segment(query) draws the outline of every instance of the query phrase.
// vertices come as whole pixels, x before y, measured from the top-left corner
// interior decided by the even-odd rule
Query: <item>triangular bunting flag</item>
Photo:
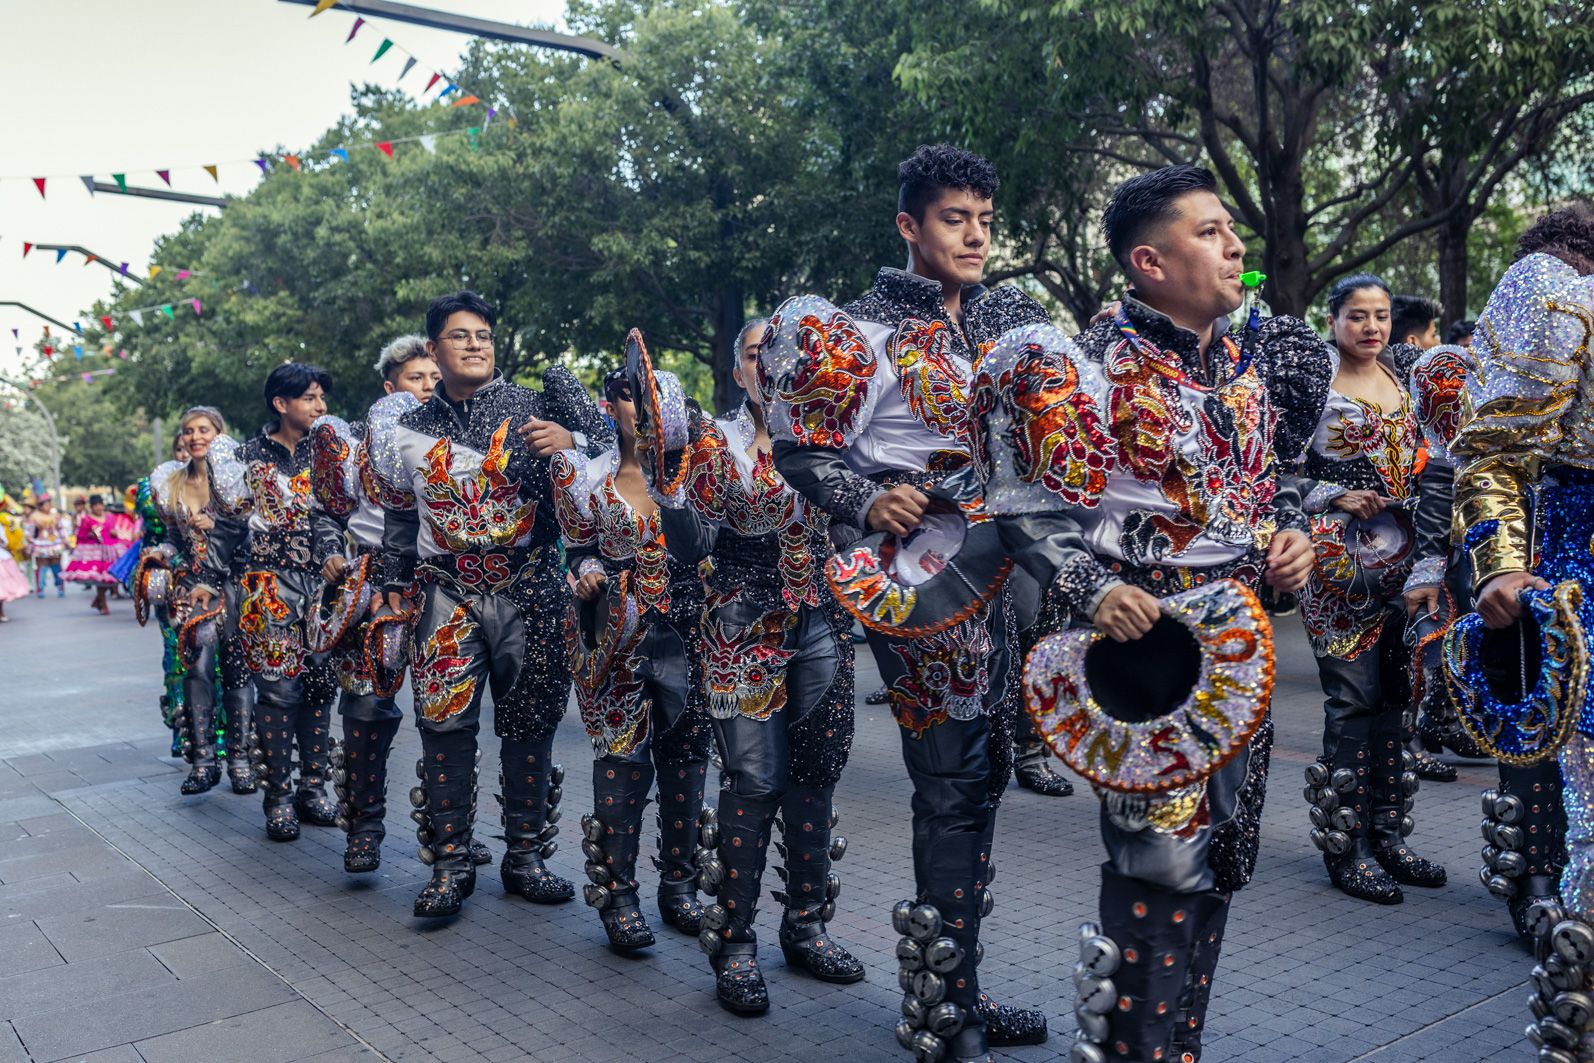
[[[73,348],[75,357],[77,360],[81,360],[83,356],[83,347],[79,345]]]
[[[481,132],[481,127],[469,127],[466,131],[470,147],[472,151],[479,150],[479,136]]]
[[[160,307],[160,311],[166,315],[170,319],[174,318],[173,308],[169,303]]]
[[[419,142],[424,149],[429,153],[435,154],[435,148],[436,134],[427,134],[419,136]]]
[[[456,84],[450,83],[438,94],[438,99],[440,100],[446,97],[451,93],[457,91],[458,87]]]
[[[124,194],[127,190],[126,173],[113,173],[111,176],[118,186],[119,190]]]
[[[14,328],[10,330],[14,333],[13,334],[14,339],[19,338],[19,329]]]
[[[185,269],[178,269],[176,276],[178,280],[186,280],[192,275],[190,270]]]
[[[441,78],[440,74],[434,72],[431,76],[423,92],[430,92],[432,88]]]
[[[202,167],[218,184],[219,182],[218,171],[218,166],[215,164],[207,164]]]
[[[79,178],[84,185],[88,193],[92,196],[95,194],[94,179],[91,175],[84,175]]]
[[[97,261],[97,257],[90,253],[85,253],[85,258],[84,267]]]
[[[268,161],[264,156],[256,158],[255,163],[259,168],[262,174],[262,175],[266,174],[268,166]]]
[[[130,311],[130,315],[136,325],[142,326],[143,322],[143,315],[141,310]]]
[[[352,41],[359,30],[365,23],[364,17],[357,17],[345,41],[346,44]]]
[[[125,262],[122,262],[119,269],[120,275],[124,277],[128,276],[128,269],[129,263]]]
[[[66,248],[60,248],[56,250],[56,263],[60,264],[68,252]]]
[[[416,59],[412,56],[406,58],[405,63],[397,80],[402,80],[416,64]]]
[[[315,8],[308,17],[312,18],[335,6],[338,0],[318,0]]]
[[[464,106],[480,102],[480,98],[474,95],[469,95],[454,101],[450,106],[457,107]]]
[[[200,316],[202,312],[201,301],[197,298],[192,298],[190,302],[196,316]]]
[[[74,332],[81,337],[83,335],[83,331],[81,323],[75,321],[73,325]]]
[[[43,354],[48,358],[53,357],[54,349],[53,347],[48,345],[43,347]]]
[[[169,188],[171,184],[169,170],[157,170],[156,174]]]
[[[284,156],[284,161],[296,172],[300,172],[300,158],[296,155],[289,154]]]
[[[119,352],[119,356],[122,360],[126,360],[128,357],[128,351],[125,349],[121,349]]]
[[[30,242],[23,242],[23,258],[26,258],[34,245]]]
[[[102,315],[100,319],[105,329],[109,330],[113,328],[112,317],[109,315]]]
[[[384,38],[371,61],[373,63],[380,59],[387,51],[391,49],[393,43],[390,39]]]
[[[346,164],[349,160],[347,148],[342,147],[338,147],[330,150],[329,154],[339,158]]]
[[[41,197],[45,198],[46,183],[47,179],[43,177],[36,177],[32,179]]]
[[[393,142],[389,141],[378,142],[375,146],[389,158],[393,158],[394,152]]]
[[[163,267],[159,265],[152,265],[149,269],[149,279],[153,280],[158,274],[162,271]]]

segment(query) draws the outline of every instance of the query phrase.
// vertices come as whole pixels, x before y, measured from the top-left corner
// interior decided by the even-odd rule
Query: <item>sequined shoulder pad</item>
[[[1446,345],[1433,348],[1422,355],[1410,368],[1409,386],[1415,412],[1427,442],[1430,460],[1453,464],[1448,448],[1460,427],[1462,405],[1470,364],[1470,354],[1464,347]]]
[[[1276,317],[1264,321],[1255,340],[1269,395],[1277,415],[1274,437],[1275,451],[1284,469],[1293,469],[1301,460],[1323,416],[1335,370],[1331,348],[1302,320],[1292,317]]]
[[[221,513],[231,516],[240,516],[247,513],[252,503],[252,496],[246,482],[246,465],[243,459],[243,449],[232,437],[223,435],[212,441],[208,454],[211,471],[213,503]]]
[[[365,450],[363,461],[372,486],[380,495],[385,506],[406,500],[413,506],[413,490],[410,476],[401,454],[398,442],[402,419],[423,407],[418,399],[409,393],[400,391],[384,397],[373,405],[368,414],[364,444]]]
[[[790,298],[773,314],[759,352],[758,384],[765,403],[772,437],[806,445],[839,449],[852,445],[867,424],[877,399],[875,352],[853,319],[821,297],[809,295]]]
[[[359,489],[356,464],[358,441],[349,423],[334,415],[323,415],[313,423],[310,433],[310,458],[312,495],[319,508],[339,519],[347,518],[357,506]]]
[[[974,367],[971,403],[972,451],[984,485],[986,509],[996,516],[1018,514],[1064,505],[1090,507],[1096,504],[1115,465],[1117,451],[1103,412],[1107,386],[1099,364],[1085,357],[1060,329],[1045,324],[1023,326],[1005,333]]]
[[[595,477],[601,485],[602,471],[609,467],[609,456],[607,452],[596,459],[589,459],[578,450],[568,449],[554,453],[549,460],[549,473],[554,488],[553,497],[555,511],[565,539],[572,545],[580,545],[590,541],[598,530],[595,510],[592,504]]]

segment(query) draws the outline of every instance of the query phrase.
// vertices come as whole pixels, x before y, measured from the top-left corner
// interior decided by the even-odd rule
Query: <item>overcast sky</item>
[[[129,185],[161,186],[156,169],[169,169],[173,188],[201,193],[246,193],[260,175],[249,159],[265,148],[307,145],[350,108],[350,83],[400,84],[418,95],[433,68],[448,71],[468,43],[465,37],[406,24],[369,20],[351,44],[343,44],[356,16],[337,7],[309,21],[310,8],[274,0],[0,0],[0,301],[16,300],[69,322],[113,289],[113,274],[73,253],[57,266],[55,253],[35,250],[23,259],[23,243],[79,244],[144,276],[156,236],[174,230],[193,207],[103,194],[91,198],[76,175],[126,173]],[[564,0],[414,0],[424,6],[524,24],[558,24]],[[38,340],[43,322],[16,307],[0,306],[0,372],[18,368],[15,348]],[[396,80],[405,60],[400,47],[416,55],[418,64],[401,83]],[[371,58],[385,36],[398,45],[374,65]],[[219,185],[200,167],[220,162]],[[31,178],[48,176],[42,201]]]

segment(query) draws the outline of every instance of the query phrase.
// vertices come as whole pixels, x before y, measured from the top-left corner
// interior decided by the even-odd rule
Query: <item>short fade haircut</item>
[[[919,145],[908,159],[898,165],[899,194],[898,210],[922,222],[926,207],[945,189],[967,191],[982,199],[993,199],[999,183],[995,165],[981,156],[950,144]]]
[[[1408,335],[1425,333],[1429,325],[1437,321],[1441,312],[1440,304],[1423,296],[1397,295],[1391,299],[1391,342],[1403,342]]]
[[[403,366],[418,358],[432,358],[427,348],[427,337],[417,334],[410,334],[398,337],[383,347],[374,368],[385,380],[391,380]]]
[[[1476,321],[1472,319],[1462,319],[1451,323],[1447,328],[1444,335],[1444,343],[1452,345],[1457,344],[1462,340],[1473,335],[1476,329]]]
[[[1545,253],[1558,258],[1584,276],[1594,274],[1594,212],[1586,203],[1578,203],[1542,216],[1522,234],[1518,241],[1515,258],[1519,260],[1533,253]]]
[[[267,376],[263,391],[265,403],[269,411],[275,414],[274,400],[279,397],[290,400],[299,398],[314,384],[319,384],[325,394],[330,394],[332,390],[332,376],[325,370],[316,366],[294,362],[288,362],[274,368]]]
[[[490,328],[496,328],[496,314],[493,308],[483,297],[472,291],[464,290],[455,293],[438,297],[428,306],[425,317],[426,338],[436,341],[449,317],[458,312],[469,312],[485,320]]]
[[[1206,168],[1187,165],[1173,165],[1127,179],[1114,190],[1104,211],[1102,225],[1110,253],[1127,274],[1130,266],[1128,256],[1130,251],[1144,242],[1148,234],[1178,217],[1180,212],[1173,202],[1190,192],[1205,191],[1217,194],[1218,186],[1214,175]]]

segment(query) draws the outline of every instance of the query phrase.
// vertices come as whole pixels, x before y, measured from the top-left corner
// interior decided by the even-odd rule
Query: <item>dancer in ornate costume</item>
[[[651,499],[637,454],[635,404],[624,371],[614,371],[604,379],[605,396],[618,429],[618,447],[590,459],[576,450],[560,451],[551,461],[556,507],[576,588],[565,632],[578,703],[596,758],[593,769],[594,811],[582,817],[583,851],[587,858],[584,897],[597,910],[612,949],[624,952],[648,947],[656,941],[639,904],[635,870],[641,843],[642,816],[656,777],[659,782],[658,909],[666,923],[695,936],[702,927],[693,866],[711,736],[702,679],[703,647],[697,624],[703,610],[702,582],[694,564],[667,552],[666,543],[684,523]]]
[[[1539,950],[1531,1005],[1536,1022],[1528,1033],[1544,1063],[1577,1063],[1594,1059],[1594,977],[1594,741],[1591,737],[1587,634],[1594,619],[1586,599],[1594,577],[1588,546],[1594,526],[1594,393],[1587,367],[1594,336],[1594,213],[1582,206],[1542,217],[1518,242],[1519,259],[1495,288],[1478,322],[1460,431],[1451,448],[1457,460],[1455,516],[1475,573],[1478,612],[1459,619],[1445,641],[1446,669],[1464,726],[1503,762],[1532,767],[1558,755],[1567,825],[1565,854],[1552,836],[1533,839],[1545,850],[1511,865],[1529,873],[1514,900],[1531,900],[1524,921]],[[1491,864],[1522,848],[1525,806],[1552,799],[1547,795],[1506,792],[1491,804]],[[1559,897],[1534,897],[1563,858]]]
[[[165,609],[154,609],[154,613],[161,633],[163,650],[162,656],[163,690],[158,699],[162,721],[172,732],[172,756],[181,756],[183,731],[179,723],[183,702],[183,686],[184,670],[177,649],[177,630],[169,624]],[[154,501],[149,477],[143,477],[136,486],[134,507],[142,525],[142,538],[133,552],[141,559],[145,551],[165,541],[168,534],[164,519]],[[137,560],[126,578],[126,587],[136,602],[140,593],[134,578],[139,570]],[[187,462],[187,453],[181,445],[182,432],[180,427],[173,443],[173,460]],[[247,756],[247,741],[242,755]]]
[[[413,904],[416,917],[454,916],[475,888],[475,868],[468,853],[476,807],[477,735],[486,685],[494,692],[494,728],[501,741],[503,819],[507,848],[499,869],[506,890],[538,903],[558,903],[574,897],[574,887],[543,866],[554,848],[563,770],[551,762],[552,740],[571,688],[561,628],[570,594],[560,563],[548,455],[574,446],[596,455],[613,441],[593,402],[569,371],[556,365],[545,371],[541,393],[508,382],[496,371],[493,346],[494,310],[475,293],[462,292],[434,300],[426,315],[428,346],[442,377],[430,400],[391,423],[374,419],[368,429],[369,461],[384,507],[384,549],[394,556],[385,584],[388,610],[403,612],[401,593],[418,576],[420,589],[412,636],[411,674],[423,752],[423,779],[411,797],[425,818],[418,836],[433,875]]]
[[[908,247],[908,270],[881,269],[870,292],[839,311],[817,298],[790,301],[774,318],[759,369],[777,468],[791,486],[840,525],[908,538],[918,528],[931,502],[927,490],[968,464],[967,399],[971,360],[1011,327],[1047,319],[1039,305],[1010,285],[988,290],[980,281],[989,246],[997,176],[988,160],[945,145],[922,148],[901,165],[897,227]],[[1046,1035],[1044,1015],[994,1005],[980,993],[976,973],[979,923],[989,909],[995,810],[1012,770],[1012,737],[1018,687],[1013,669],[1014,615],[1003,594],[933,634],[907,637],[885,633],[891,618],[883,596],[861,615],[901,733],[903,757],[913,785],[913,850],[917,898],[904,904],[940,925],[952,947],[932,975],[934,1004],[948,1004],[934,1040],[948,1060],[984,1060],[988,1044],[1039,1043]]]
[[[64,581],[93,585],[95,594],[90,607],[104,615],[109,613],[106,594],[116,582],[109,569],[122,552],[113,539],[103,497],[99,494],[91,494],[88,500],[88,509],[79,520],[76,532],[77,544],[63,574]]]
[[[223,606],[232,582],[226,543],[242,534],[236,516],[245,504],[246,488],[237,445],[225,432],[223,415],[208,406],[187,410],[180,423],[181,452],[189,456],[162,464],[149,476],[146,530],[157,538],[147,541],[130,581],[136,615],[142,624],[153,613],[169,636],[167,719],[180,732],[180,748],[192,766],[181,787],[183,794],[205,793],[221,780],[216,747],[216,698],[219,655],[224,688],[248,690],[237,636],[227,637]],[[231,717],[248,718],[248,696],[223,701],[228,720],[229,766],[235,793],[254,792],[253,773],[247,765],[249,740]],[[181,691],[171,690],[174,677]]]
[[[391,613],[375,619],[373,605],[393,563],[382,550],[383,518],[380,489],[372,477],[366,441],[369,423],[393,421],[430,399],[440,375],[421,335],[399,337],[383,349],[376,365],[388,396],[372,407],[367,423],[351,425],[328,415],[316,420],[310,434],[315,560],[326,583],[317,607],[308,618],[310,650],[328,653],[340,692],[338,708],[344,740],[332,753],[334,785],[339,798],[338,825],[348,834],[343,863],[348,873],[370,873],[380,867],[385,825],[388,756],[403,717],[394,697],[402,682],[406,656],[404,615]],[[469,847],[474,865],[491,863],[491,853],[475,841]]]
[[[337,808],[325,793],[330,773],[330,717],[335,688],[330,668],[322,655],[311,655],[306,642],[306,618],[313,605],[316,575],[312,546],[309,429],[324,412],[332,378],[322,369],[298,363],[286,363],[273,369],[265,381],[264,398],[274,417],[239,451],[246,477],[246,537],[232,544],[242,561],[236,621],[246,665],[253,677],[257,697],[255,733],[265,773],[263,799],[267,836],[279,842],[298,839],[301,820],[320,826],[334,826]],[[294,747],[298,746],[298,778],[294,779]]]
[[[43,598],[46,572],[51,572],[59,597],[65,596],[61,565],[66,546],[66,529],[64,516],[56,510],[53,498],[46,493],[40,498],[38,506],[28,518],[25,525],[26,547],[34,568],[36,597]]]
[[[1116,190],[1103,218],[1109,246],[1132,282],[1117,311],[1071,342],[1049,326],[1009,332],[977,365],[974,392],[976,460],[1005,550],[1046,587],[1039,627],[1049,632],[1028,658],[1024,679],[1026,701],[1040,733],[1103,797],[1101,829],[1110,860],[1101,867],[1100,924],[1083,927],[1074,1062],[1199,1060],[1202,1029],[1233,891],[1248,882],[1254,866],[1272,731],[1267,709],[1272,683],[1271,627],[1255,593],[1262,583],[1290,593],[1305,583],[1313,557],[1299,498],[1276,455],[1301,454],[1326,394],[1329,369],[1321,341],[1298,319],[1274,318],[1231,338],[1226,320],[1242,303],[1242,244],[1206,170],[1172,166],[1128,181]],[[1067,630],[1087,619],[1097,630]]]
[[[1443,868],[1417,855],[1405,840],[1414,827],[1410,814],[1418,787],[1415,756],[1405,748],[1407,712],[1411,702],[1411,649],[1406,641],[1404,588],[1415,567],[1420,579],[1437,578],[1444,565],[1443,553],[1418,543],[1413,522],[1422,435],[1405,386],[1382,359],[1389,347],[1391,307],[1389,288],[1377,277],[1361,274],[1340,280],[1329,297],[1334,377],[1301,466],[1303,507],[1310,517],[1317,563],[1301,597],[1301,614],[1315,653],[1326,701],[1322,756],[1306,769],[1309,789],[1338,796],[1311,799],[1312,842],[1322,851],[1332,884],[1350,896],[1389,905],[1402,902],[1401,884],[1437,888],[1447,880]],[[1411,364],[1415,348],[1392,351],[1397,364]]]
[[[734,377],[747,393],[746,402],[728,417],[710,420],[684,398],[680,384],[669,372],[653,372],[638,334],[628,343],[628,379],[635,395],[643,462],[655,496],[676,519],[665,532],[669,551],[689,564],[706,555],[714,562],[700,622],[708,710],[725,762],[717,810],[705,810],[697,860],[700,886],[716,898],[703,915],[700,942],[709,955],[719,1004],[736,1014],[761,1014],[770,1003],[758,956],[755,922],[768,846],[775,826],[781,829],[782,887],[772,895],[783,907],[777,939],[789,966],[825,981],[846,984],[864,979],[863,965],[829,933],[841,882],[831,868],[847,849],[844,837],[834,835],[833,793],[850,751],[854,724],[853,657],[849,620],[821,584],[818,567],[829,550],[828,521],[789,488],[775,469],[762,399],[754,383],[765,322],[752,322],[740,333]]]

